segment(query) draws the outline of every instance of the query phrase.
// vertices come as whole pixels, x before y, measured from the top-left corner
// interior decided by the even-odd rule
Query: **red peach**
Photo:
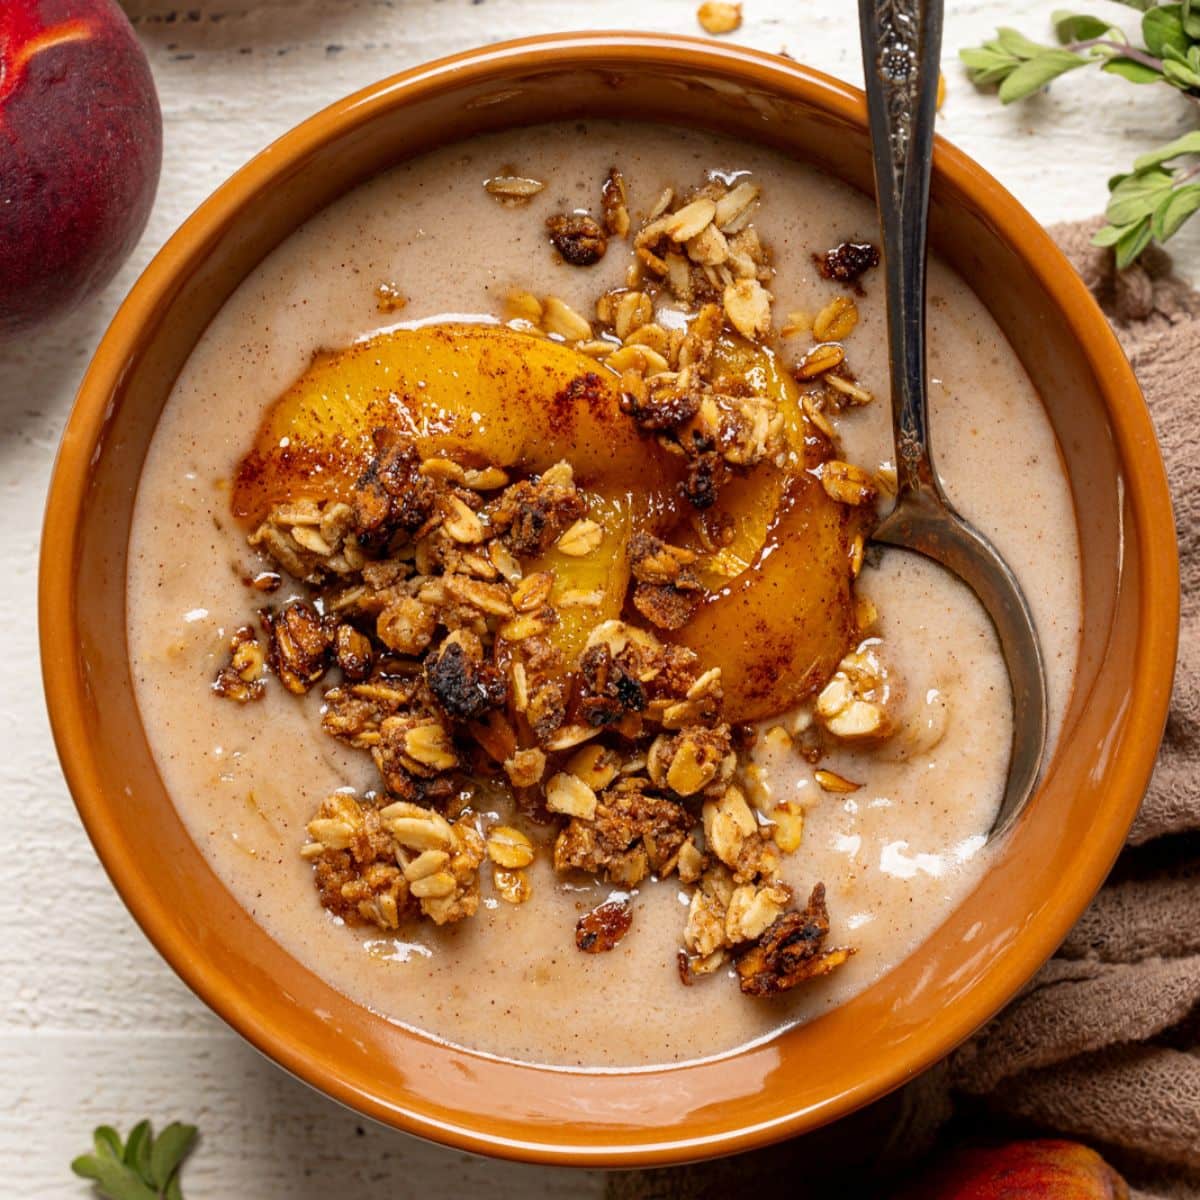
[[[104,285],[127,257],[143,231],[154,199],[161,162],[161,115],[149,65],[130,25],[115,0],[0,0],[0,337],[63,312]]]
[[[1129,1193],[1124,1180],[1094,1151],[1083,1145],[1065,1140],[1039,1139],[992,1147],[972,1147],[952,1151],[902,1194],[901,1200],[1085,1200],[1127,1200]]]

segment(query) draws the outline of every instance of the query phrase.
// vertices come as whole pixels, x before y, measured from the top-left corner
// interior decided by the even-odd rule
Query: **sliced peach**
[[[627,495],[605,496],[591,492],[588,496],[587,518],[600,525],[604,537],[597,549],[583,557],[571,556],[554,547],[527,565],[527,571],[549,571],[555,580],[548,602],[557,609],[559,619],[553,634],[554,643],[562,650],[568,663],[574,663],[583,650],[589,634],[602,621],[620,617],[629,581],[628,544],[634,525],[634,510]]]
[[[571,663],[596,622],[619,615],[630,578],[626,549],[634,522],[660,524],[678,501],[681,461],[641,434],[621,409],[616,375],[563,344],[505,327],[449,324],[391,332],[320,357],[269,409],[252,450],[239,467],[233,498],[235,515],[256,524],[274,503],[296,498],[346,495],[375,450],[372,433],[383,426],[409,436],[421,458],[446,456],[464,465],[492,466],[536,474],[565,459],[588,498],[589,514],[605,531],[599,548],[585,557],[572,557],[553,548],[526,569],[555,572],[554,604],[563,606],[552,638]]]
[[[410,438],[420,457],[448,456],[463,465],[494,466],[536,475],[562,460],[570,463],[604,539],[585,556],[572,556],[555,547],[525,567],[555,574],[551,599],[561,616],[552,638],[572,663],[595,624],[621,614],[629,583],[628,540],[635,529],[647,529],[702,551],[698,572],[712,594],[677,639],[696,650],[706,666],[722,666],[730,719],[743,722],[779,712],[807,696],[826,679],[854,639],[849,543],[860,523],[851,511],[831,501],[810,471],[829,456],[829,446],[802,413],[795,385],[770,353],[733,336],[721,340],[716,355],[716,375],[747,382],[755,392],[775,393],[784,416],[785,452],[726,483],[714,508],[699,515],[681,500],[682,460],[642,433],[621,410],[616,375],[561,343],[500,326],[447,324],[389,332],[317,359],[269,409],[252,450],[239,467],[233,498],[235,515],[256,524],[273,504],[292,498],[346,495],[375,449],[373,432],[384,427]]]
[[[828,444],[819,436],[803,413],[794,381],[772,353],[737,336],[726,336],[719,340],[711,364],[718,391],[725,382],[748,385],[754,393],[774,395],[783,418],[787,452],[782,461],[764,461],[749,472],[734,477],[722,487],[716,504],[698,516],[697,525],[705,532],[707,541],[719,541],[719,549],[704,554],[697,568],[704,585],[715,590],[755,563],[783,502],[788,485],[797,472],[817,466],[828,454]]]
[[[703,521],[710,531],[732,530],[732,538],[700,561],[700,576],[711,592],[700,612],[679,632],[678,641],[698,651],[707,666],[721,666],[727,714],[732,721],[753,721],[776,714],[804,700],[827,680],[856,637],[849,547],[854,537],[865,529],[866,515],[832,501],[811,471],[830,456],[831,446],[804,415],[795,382],[770,352],[750,345],[740,338],[725,338],[716,354],[717,387],[720,374],[749,382],[755,392],[773,392],[783,415],[787,450],[782,461],[766,462],[727,483]]]
[[[749,722],[777,714],[806,699],[829,678],[841,658],[854,642],[855,630],[849,545],[860,522],[852,511],[829,500],[817,479],[803,473],[793,476],[763,545],[751,566],[711,593],[699,611],[677,636],[677,640],[695,650],[706,665],[722,668],[726,714],[732,722]]]
[[[563,344],[500,326],[443,324],[393,331],[315,358],[310,368],[270,407],[252,450],[239,469],[233,499],[236,516],[260,521],[272,503],[291,498],[345,494],[374,450],[372,431],[385,426],[410,437],[420,457],[448,456],[463,464],[491,465],[538,474],[563,459],[571,463],[580,486],[609,496],[624,494],[648,506],[668,505],[681,470],[676,460],[639,432],[621,410],[616,376]]]

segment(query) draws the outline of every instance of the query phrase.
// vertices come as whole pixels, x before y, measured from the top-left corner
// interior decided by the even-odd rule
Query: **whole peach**
[[[1084,1200],[1128,1200],[1128,1185],[1098,1153],[1083,1145],[1065,1140],[1038,1139],[991,1147],[971,1147],[952,1151],[902,1193],[900,1200]]]
[[[161,114],[149,66],[130,24],[114,0],[0,0],[0,338],[63,312],[105,284],[129,254],[145,226],[157,188],[162,148]]]

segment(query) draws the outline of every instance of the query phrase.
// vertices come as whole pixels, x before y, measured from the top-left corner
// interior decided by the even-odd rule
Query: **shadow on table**
[[[244,1098],[248,1109],[266,1114],[268,1147],[254,1145],[252,1152],[289,1165],[285,1181],[290,1200],[323,1200],[367,1184],[366,1196],[387,1196],[389,1186],[426,1197],[486,1197],[490,1200],[534,1200],[571,1195],[578,1200],[725,1200],[767,1188],[792,1200],[815,1200],[888,1194],[895,1170],[884,1165],[896,1156],[883,1150],[895,1129],[899,1100],[891,1097],[807,1138],[750,1154],[678,1168],[622,1172],[539,1167],[489,1160],[443,1148],[366,1121],[262,1061],[247,1082],[255,1093]]]

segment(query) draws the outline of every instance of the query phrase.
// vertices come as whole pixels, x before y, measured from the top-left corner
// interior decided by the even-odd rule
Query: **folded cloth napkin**
[[[1054,957],[1008,1007],[951,1056],[896,1095],[827,1131],[716,1164],[613,1175],[609,1181],[609,1200],[680,1200],[774,1189],[785,1178],[794,1197],[886,1195],[897,1170],[940,1144],[972,1137],[1053,1132],[1090,1142],[1126,1173],[1137,1197],[1200,1200],[1200,393],[1200,295],[1172,274],[1166,255],[1153,250],[1123,274],[1113,270],[1111,252],[1089,245],[1098,221],[1055,226],[1051,232],[1103,307],[1128,355],[1149,403],[1165,458],[1173,494],[1182,573],[1181,641],[1172,709],[1155,773],[1127,846],[1105,886]]]

